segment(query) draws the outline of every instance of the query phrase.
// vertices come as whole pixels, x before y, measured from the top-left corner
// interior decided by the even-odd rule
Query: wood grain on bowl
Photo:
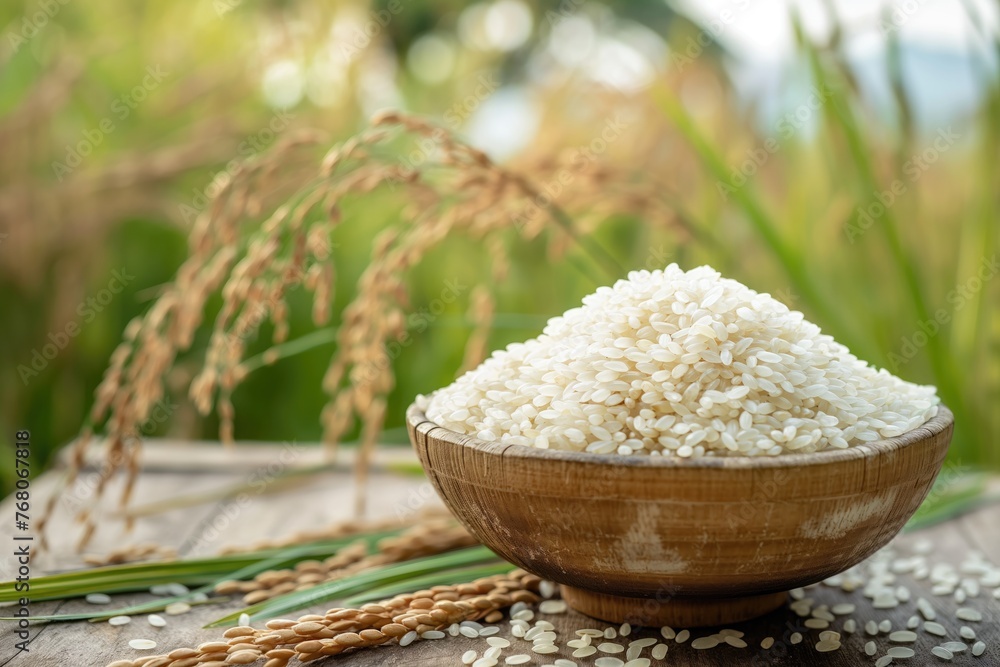
[[[768,457],[711,457],[699,459],[598,455],[484,442],[437,426],[413,406],[407,413],[408,430],[422,464],[445,503],[478,539],[509,561],[564,586],[564,595],[574,608],[605,620],[648,624],[707,625],[744,620],[779,606],[786,590],[816,582],[856,564],[889,542],[924,500],[943,463],[953,430],[953,414],[943,405],[935,418],[902,436],[846,449]]]

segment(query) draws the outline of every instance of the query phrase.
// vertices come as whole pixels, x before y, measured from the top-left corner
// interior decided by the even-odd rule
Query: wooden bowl
[[[953,414],[943,405],[936,417],[902,436],[846,449],[771,457],[728,457],[689,459],[588,454],[486,442],[439,427],[414,406],[406,413],[409,433],[426,473],[451,512],[484,544],[509,561],[541,577],[561,584],[562,596],[575,610],[606,621],[686,627],[724,624],[752,618],[782,605],[789,589],[815,583],[855,565],[888,543],[923,502],[944,461],[953,430]]]

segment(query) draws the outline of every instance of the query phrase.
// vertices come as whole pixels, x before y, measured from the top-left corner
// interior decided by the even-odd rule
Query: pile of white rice
[[[666,455],[693,457],[720,455],[759,456],[847,447],[903,434],[936,415],[939,401],[934,387],[911,384],[857,359],[842,345],[768,294],[760,294],[706,266],[684,272],[673,263],[663,271],[639,271],[584,298],[583,305],[549,321],[540,337],[507,347],[441,390],[417,400],[429,419],[441,426],[485,440],[543,448],[604,453]]]

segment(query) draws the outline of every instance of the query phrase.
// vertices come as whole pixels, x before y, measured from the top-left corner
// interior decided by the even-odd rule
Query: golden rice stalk
[[[461,233],[500,249],[502,238],[531,239],[547,230],[550,250],[557,255],[577,242],[615,274],[620,268],[585,236],[608,210],[641,212],[656,224],[674,226],[675,220],[658,192],[592,162],[546,163],[546,168],[570,174],[557,197],[542,191],[532,180],[545,174],[520,173],[495,164],[483,153],[421,119],[390,112],[375,119],[372,128],[326,153],[314,178],[304,179],[299,168],[286,173],[281,166],[300,162],[317,151],[318,137],[303,133],[280,142],[271,152],[244,161],[195,222],[190,239],[190,255],[145,315],[130,323],[97,391],[90,422],[105,429],[110,453],[92,502],[98,502],[110,476],[124,471],[127,481],[120,502],[127,503],[138,471],[139,426],[165,394],[164,376],[191,345],[209,297],[221,292],[223,305],[214,322],[202,369],[190,383],[189,396],[200,412],[219,411],[222,440],[232,440],[234,416],[230,396],[246,375],[246,343],[266,320],[274,323],[273,345],[281,344],[287,332],[287,293],[294,288],[313,292],[315,320],[321,324],[330,318],[334,272],[331,235],[342,220],[342,201],[386,189],[406,203],[399,223],[379,235],[350,302],[340,314],[336,345],[322,384],[329,399],[322,412],[323,438],[333,454],[340,439],[360,420],[363,441],[357,467],[359,491],[366,477],[371,452],[379,438],[394,377],[388,344],[405,334],[409,294],[406,275],[444,238]],[[477,292],[477,311],[484,326],[473,337],[469,359],[481,357],[491,309],[488,298]],[[392,146],[397,139],[410,140],[426,150],[419,169],[402,162]],[[85,437],[78,442],[69,476],[73,480],[93,439]],[[82,546],[90,538],[97,525],[92,506],[83,512]],[[506,273],[506,253],[496,252],[495,276]],[[281,357],[274,346],[263,356],[268,363]],[[571,203],[573,216],[561,206]],[[616,210],[607,199],[621,203]]]
[[[410,632],[420,633],[447,628],[454,623],[483,619],[517,602],[532,604],[539,601],[538,590],[540,579],[519,569],[510,573],[484,578],[466,584],[439,586],[353,609],[333,608],[323,615],[311,614],[296,619],[274,619],[266,622],[264,628],[258,629],[248,626],[233,627],[225,631],[222,640],[204,643],[195,648],[180,648],[163,655],[145,656],[135,660],[121,660],[111,663],[107,667],[191,667],[195,665],[217,667],[255,663],[264,658],[264,667],[284,667],[294,660],[305,663],[344,653],[398,641]]]

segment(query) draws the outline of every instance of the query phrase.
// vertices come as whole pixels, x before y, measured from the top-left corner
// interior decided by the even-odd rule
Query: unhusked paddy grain
[[[431,421],[451,430],[487,440],[533,447],[631,456],[652,454],[686,457],[721,456],[772,456],[784,453],[841,449],[903,434],[936,415],[939,401],[932,387],[913,385],[868,365],[785,305],[703,266],[686,273],[673,264],[662,271],[636,271],[613,286],[600,288],[580,305],[551,320],[537,339],[510,345],[450,385],[417,401]],[[900,602],[891,590],[876,602],[876,608],[891,608]]]

